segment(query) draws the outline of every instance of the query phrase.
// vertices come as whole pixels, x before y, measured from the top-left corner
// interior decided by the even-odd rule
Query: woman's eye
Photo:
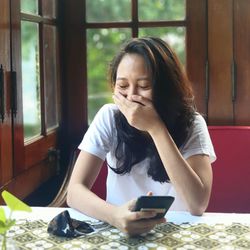
[[[140,88],[145,90],[150,88],[150,86],[140,86]]]
[[[119,85],[118,84],[119,88],[124,89],[128,87],[127,85]]]

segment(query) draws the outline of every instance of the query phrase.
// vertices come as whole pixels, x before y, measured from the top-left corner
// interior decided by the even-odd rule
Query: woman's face
[[[119,93],[126,97],[128,100],[132,100],[131,97],[133,95],[139,95],[148,99],[152,100],[152,78],[150,73],[147,68],[146,64],[142,56],[135,54],[126,54],[122,59],[117,69],[117,75],[115,84],[114,93]]]

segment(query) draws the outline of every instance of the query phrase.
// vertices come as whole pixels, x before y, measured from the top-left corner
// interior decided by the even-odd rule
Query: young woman
[[[161,223],[166,220],[153,218],[156,214],[152,212],[135,212],[131,211],[135,203],[135,199],[141,195],[170,195],[176,197],[171,210],[186,210],[195,215],[202,215],[208,205],[212,183],[212,175],[211,164],[216,158],[205,121],[195,110],[193,97],[190,84],[175,54],[168,45],[162,39],[151,37],[135,38],[128,41],[115,57],[110,66],[110,81],[113,87],[113,94],[114,104],[106,104],[99,110],[84,137],[79,147],[81,150],[73,171],[69,186],[67,199],[68,205],[90,216],[107,222],[130,235],[141,234],[149,231],[157,224]],[[102,200],[90,190],[98,174],[105,158],[109,167],[107,182],[107,201]]]

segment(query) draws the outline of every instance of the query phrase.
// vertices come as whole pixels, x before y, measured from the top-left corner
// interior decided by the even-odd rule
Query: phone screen
[[[170,196],[142,196],[137,199],[135,206],[132,210],[133,211],[153,211],[157,213],[156,217],[154,218],[159,218],[164,217],[167,212],[171,206],[174,200],[174,197]]]

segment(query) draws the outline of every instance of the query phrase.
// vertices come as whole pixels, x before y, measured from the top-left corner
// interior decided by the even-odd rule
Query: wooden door
[[[250,0],[223,0],[219,1],[211,0],[208,3],[208,38],[209,86],[208,121],[210,125],[250,125],[250,45],[250,18],[249,14],[250,8]]]
[[[0,78],[0,124],[0,185],[7,182],[11,179],[12,175],[13,168],[12,155],[12,131],[10,99],[10,90],[11,86],[10,81],[10,73],[11,69],[10,62],[10,9],[9,0],[1,0],[0,17],[0,65],[1,69]]]
[[[212,0],[208,2],[208,50],[209,72],[209,92],[208,115],[208,122],[212,125],[233,125],[233,109],[231,85],[232,83],[231,74],[231,70],[233,59],[233,32],[232,28],[233,20],[232,16],[233,10],[233,0],[222,0],[220,1]]]
[[[250,0],[234,0],[234,24],[233,28],[234,32],[234,65],[233,84],[234,110],[234,120],[236,125],[250,125],[250,14]]]
[[[189,79],[191,82],[193,87],[195,98],[195,102],[197,106],[198,111],[203,114],[205,118],[207,118],[208,112],[208,93],[207,89],[208,87],[207,68],[208,64],[207,51],[207,34],[206,25],[207,21],[206,18],[207,8],[205,0],[187,0],[187,29],[186,50],[187,54],[186,58],[187,64],[186,66]]]
[[[20,198],[24,198],[32,192],[51,177],[56,175],[59,169],[58,144],[58,134],[60,122],[60,88],[59,47],[57,13],[57,7],[56,0],[50,1],[35,1],[5,0],[1,2],[0,17],[0,29],[1,33],[0,40],[0,62],[3,66],[4,92],[1,97],[4,108],[4,118],[0,125],[0,190],[4,189],[8,190]]]

